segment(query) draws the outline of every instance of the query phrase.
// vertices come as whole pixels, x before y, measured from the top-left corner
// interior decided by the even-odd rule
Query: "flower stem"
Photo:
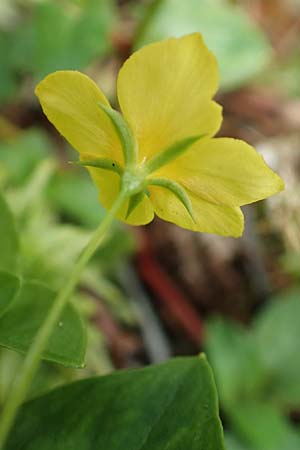
[[[127,197],[127,190],[121,190],[117,198],[111,208],[103,219],[78,259],[69,278],[57,294],[52,306],[47,317],[38,332],[28,352],[14,386],[4,408],[1,419],[0,428],[0,450],[3,450],[8,435],[13,425],[20,406],[24,400],[29,387],[34,376],[37,370],[45,348],[53,330],[79,279],[83,270],[101,242],[114,217]]]

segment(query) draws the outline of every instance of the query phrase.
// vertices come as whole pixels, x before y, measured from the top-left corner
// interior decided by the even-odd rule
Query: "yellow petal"
[[[122,160],[122,153],[120,143],[117,135],[115,129],[106,115],[96,103],[99,102],[109,106],[109,103],[104,95],[95,83],[87,76],[81,73],[74,71],[58,71],[49,75],[38,84],[36,92],[44,112],[50,121],[64,137],[68,140],[70,144],[80,152],[86,152],[93,153],[98,156],[107,156],[121,162]]]
[[[149,189],[151,193],[150,198],[153,203],[155,212],[159,217],[165,220],[176,224],[182,227],[195,231],[211,233],[226,236],[238,237],[242,234],[244,226],[244,217],[239,207],[231,207],[213,204],[205,201],[195,195],[190,194],[195,221],[194,222],[186,209],[176,196],[169,191],[160,187],[151,186]]]
[[[231,206],[238,206],[254,202],[270,196],[280,191],[284,188],[282,179],[267,166],[262,157],[255,149],[243,141],[229,138],[218,138],[216,139],[207,139],[196,143],[186,152],[168,165],[160,169],[156,176],[166,176],[175,180],[191,191],[209,202]]]
[[[87,167],[88,170],[99,191],[99,198],[100,202],[106,209],[110,209],[120,190],[120,179],[119,175],[113,172],[97,168]],[[128,208],[128,201],[126,201],[116,217],[121,220],[131,225],[143,225],[148,223],[154,218],[154,212],[152,204],[147,196],[145,195],[143,200],[136,207],[126,220],[126,215]]]
[[[118,95],[120,106],[138,141],[140,150],[140,160],[147,158],[168,147],[173,143],[188,136],[203,134],[214,135],[220,127],[221,119],[221,107],[211,100],[218,86],[218,72],[215,57],[205,46],[199,32],[179,38],[173,38],[146,46],[132,55],[125,63],[119,72],[118,83]]]

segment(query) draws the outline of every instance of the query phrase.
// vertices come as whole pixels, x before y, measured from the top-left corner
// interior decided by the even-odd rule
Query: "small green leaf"
[[[18,237],[13,216],[4,198],[0,192],[0,269],[11,271],[16,270],[19,251],[19,242]]]
[[[55,296],[55,293],[40,283],[31,281],[24,282],[17,297],[4,312],[0,319],[0,345],[21,353],[26,353],[32,342],[38,330],[47,316]],[[86,344],[86,335],[83,323],[79,315],[72,305],[68,304],[64,310],[60,319],[55,327],[43,356],[44,359],[72,367],[82,367],[84,363],[84,359]]]
[[[179,199],[186,209],[190,215],[193,220],[194,221],[195,221],[193,213],[192,204],[190,199],[184,188],[178,183],[172,180],[171,180],[164,178],[154,178],[148,180],[148,185],[154,185],[162,187],[168,189]]]
[[[82,380],[57,389],[24,405],[4,450],[88,450],[92,449],[115,450],[224,450],[222,429],[218,415],[217,396],[210,368],[203,356],[201,357],[177,358],[163,364],[142,369],[116,372],[112,375]]]
[[[98,101],[98,105],[101,109],[108,117],[113,125],[119,137],[122,147],[124,155],[125,162],[128,164],[134,163],[136,159],[136,142],[132,133],[128,125],[125,120],[119,112],[99,102]]]
[[[9,273],[5,272],[0,272],[0,316],[4,314],[5,311],[10,304],[14,299],[19,289],[20,285],[19,279],[15,276]]]
[[[206,135],[199,135],[197,136],[191,136],[174,143],[171,146],[155,155],[145,166],[146,172],[151,173],[175,159],[187,150],[197,141]]]
[[[144,194],[143,192],[139,192],[136,194],[131,196],[129,199],[128,207],[126,215],[126,219],[128,218],[133,211],[138,205],[143,200]]]
[[[79,161],[72,162],[72,164],[84,166],[97,167],[105,170],[109,170],[114,172],[121,176],[122,176],[123,172],[123,170],[121,167],[115,160],[107,158],[96,158],[98,159],[91,160],[81,159],[83,160]]]

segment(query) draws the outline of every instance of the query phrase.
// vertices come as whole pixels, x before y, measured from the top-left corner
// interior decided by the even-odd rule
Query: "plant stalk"
[[[56,324],[59,320],[62,312],[75,288],[85,267],[103,239],[115,216],[123,204],[128,195],[127,191],[123,189],[106,215],[103,219],[78,259],[69,278],[66,283],[62,286],[55,299],[47,317],[38,332],[26,356],[22,367],[19,376],[17,376],[12,390],[3,409],[0,425],[0,450],[4,450],[4,446],[10,431],[15,421],[19,409],[26,397],[27,391],[38,368],[44,350]]]

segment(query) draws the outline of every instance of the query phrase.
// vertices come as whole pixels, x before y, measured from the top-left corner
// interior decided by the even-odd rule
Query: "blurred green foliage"
[[[6,201],[0,194],[0,232],[1,240],[0,263],[0,344],[24,353],[51,302],[52,292],[64,282],[81,250],[104,214],[93,185],[83,170],[65,164],[70,149],[65,145],[56,146],[43,128],[33,127],[23,130],[0,117],[0,189],[5,192]],[[272,300],[254,319],[249,329],[221,318],[211,320],[206,346],[216,377],[227,430],[226,439],[228,450],[300,450],[300,431],[289,418],[290,410],[300,410],[300,362],[298,349],[300,340],[300,292],[295,290]],[[15,103],[20,106],[16,116],[21,112],[25,116],[38,112],[33,105],[33,88],[37,81],[48,73],[60,69],[88,70],[91,65],[98,67],[115,52],[112,37],[116,22],[120,19],[119,3],[113,0],[1,0],[0,5],[0,102],[5,110]],[[264,32],[255,25],[242,7],[243,3],[225,0],[155,0],[148,2],[127,2],[137,21],[127,32],[135,36],[133,46],[137,48],[147,43],[168,37],[199,31],[217,57],[220,68],[221,90],[234,90],[252,81],[270,86],[291,97],[300,96],[298,53],[293,53],[277,61]],[[49,344],[45,357],[66,365],[81,366],[86,338],[77,309],[87,323],[88,344],[85,370],[77,371],[44,362],[29,394],[33,396],[64,382],[113,370],[104,335],[91,321],[98,312],[100,298],[117,320],[128,325],[136,325],[137,320],[124,293],[116,282],[119,265],[126,264],[135,249],[135,241],[129,230],[116,221],[105,241],[83,274],[81,286],[87,290],[78,289],[73,298],[73,306],[67,311],[57,335]],[[156,389],[152,376],[156,369],[150,369],[134,380],[133,389],[136,394],[136,379],[142,394],[136,411],[147,409],[149,402],[160,406],[161,393],[173,396],[170,381],[176,375],[171,362],[165,369],[167,376],[164,380],[156,379],[159,386],[155,395],[147,397],[150,386]],[[20,355],[5,349],[0,350],[0,407],[10,390],[12,374],[17,372],[21,361]],[[184,419],[188,393],[195,411],[200,401],[194,391],[200,387],[197,370],[184,377],[185,390],[176,404]],[[282,265],[295,279],[299,277],[299,253],[283,254]],[[112,394],[117,416],[121,404],[129,416],[128,403],[96,382],[95,392],[102,398]],[[47,412],[48,403],[42,399],[28,406],[28,411]],[[184,436],[186,429],[177,423],[171,407],[169,419]],[[121,393],[127,391],[128,383],[122,387],[122,373],[115,383]],[[19,287],[19,277],[25,280],[20,296],[16,297]],[[167,429],[169,425],[163,415],[158,425]],[[60,426],[62,418],[59,414],[50,426]],[[23,440],[25,435],[18,428],[15,438]],[[95,400],[90,393],[87,399],[88,406]],[[81,348],[77,361],[71,358]],[[65,420],[66,412],[63,408],[59,411]],[[99,413],[97,403],[92,417]],[[18,276],[11,275],[6,271],[14,271]],[[84,385],[77,384],[79,393]],[[64,326],[70,320],[71,327]],[[86,417],[91,413],[88,407]]]
[[[172,36],[179,36],[198,31],[202,34],[206,43],[216,56],[219,64],[220,72],[220,84],[222,89],[230,90],[244,84],[264,69],[271,59],[271,48],[262,31],[257,28],[240,8],[231,2],[216,0],[191,0],[184,2],[180,0],[157,0],[152,3],[151,8],[145,12],[144,20],[140,25],[135,43],[136,47]]]
[[[11,270],[15,270],[17,266],[19,245],[19,241],[15,225],[12,214],[4,198],[0,194],[0,209],[1,213],[0,218],[0,236],[6,236],[1,246],[0,259],[0,268],[8,271]]]
[[[96,58],[102,57],[112,50],[109,35],[115,22],[115,9],[113,0],[77,0],[53,1],[49,0],[40,2],[30,1],[20,3],[16,1],[11,4],[15,14],[14,20],[5,21],[2,13],[2,20],[0,24],[0,53],[1,57],[0,66],[0,101],[8,101],[16,94],[20,84],[20,78],[29,75],[34,77],[36,81],[53,71],[67,69],[81,70],[85,68]]]
[[[27,131],[13,130],[13,134],[1,141],[0,148],[0,187],[5,190],[5,196],[9,204],[0,196],[0,235],[6,238],[1,240],[0,267],[4,270],[15,270],[23,280],[23,288],[16,299],[13,291],[9,296],[10,283],[2,283],[2,287],[8,286],[0,299],[3,309],[9,300],[9,306],[0,318],[0,344],[23,353],[30,343],[52,300],[52,290],[60,287],[70,272],[79,254],[89,238],[92,231],[102,218],[104,211],[98,202],[96,190],[83,170],[70,165],[65,169],[59,168],[55,158],[55,150],[53,144],[46,134],[39,129],[32,128]],[[82,278],[82,284],[88,286],[93,296],[103,299],[116,317],[128,324],[134,324],[136,319],[125,296],[114,281],[119,264],[123,264],[135,248],[132,234],[121,224],[116,221],[103,245],[87,268]],[[44,354],[44,358],[56,361],[69,366],[82,366],[85,347],[85,339],[81,321],[73,306],[68,306],[55,335]],[[58,383],[89,374],[97,374],[111,370],[112,365],[108,358],[101,332],[92,323],[88,322],[88,345],[86,361],[87,367],[81,374],[59,368],[51,369],[44,364],[41,376],[37,378],[30,395],[35,394]],[[97,302],[79,290],[73,300],[76,307],[86,319],[94,315]],[[18,364],[19,359],[6,351],[1,351],[0,358],[1,364],[13,367]],[[4,399],[10,387],[11,376],[5,371],[0,382],[0,398]],[[30,320],[23,319],[30,316]]]
[[[299,323],[300,311],[300,289],[294,289],[275,298],[255,317],[249,330],[237,324],[221,318],[216,318],[210,322],[207,338],[206,347],[215,375],[222,408],[228,421],[230,432],[228,436],[228,448],[232,450],[238,449],[253,450],[295,450],[300,448],[300,432],[289,420],[288,412],[294,409],[298,409],[300,402],[300,364],[299,353],[300,331]]]

